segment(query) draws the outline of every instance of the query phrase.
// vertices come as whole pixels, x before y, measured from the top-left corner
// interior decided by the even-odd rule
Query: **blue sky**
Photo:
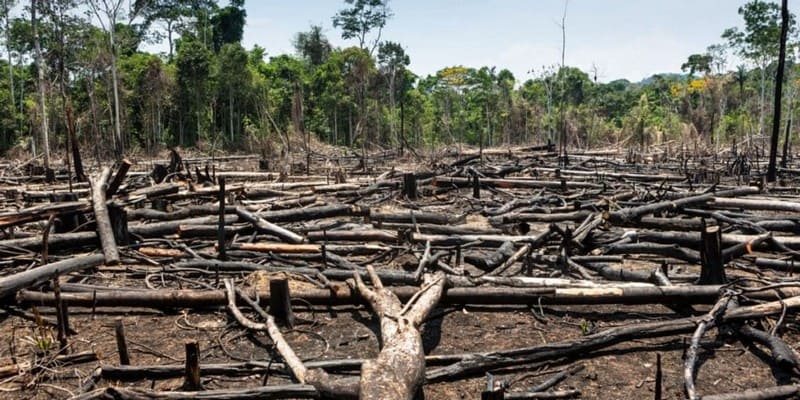
[[[565,0],[391,0],[390,6],[394,14],[383,33],[383,38],[401,43],[411,56],[411,69],[421,75],[430,74],[446,66],[457,65],[476,67],[486,65],[510,69],[520,81],[527,79],[531,69],[560,62],[561,32],[559,25]],[[742,24],[736,9],[746,0],[570,0],[567,15],[567,64],[587,70],[596,65],[601,82],[621,78],[638,80],[659,72],[678,72],[689,54],[703,52],[708,45],[722,42],[720,36],[724,29]],[[343,41],[338,30],[332,27],[331,17],[345,5],[343,0],[247,0],[246,5],[248,16],[243,45],[250,49],[255,43],[265,47],[270,56],[293,51],[291,40],[296,32],[307,29],[310,24],[321,24],[335,46],[355,45],[355,41]],[[731,66],[739,61],[731,60]]]

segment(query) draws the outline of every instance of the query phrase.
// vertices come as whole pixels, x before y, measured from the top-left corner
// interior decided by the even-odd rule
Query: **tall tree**
[[[30,9],[31,17],[31,23],[36,59],[38,75],[38,80],[39,102],[41,127],[42,143],[45,168],[49,168],[50,161],[49,130],[47,105],[46,96],[46,75],[45,71],[46,67],[41,47],[41,41],[40,39],[37,12],[40,6],[38,0],[31,0],[31,5]],[[34,154],[36,153],[34,146]]]
[[[231,0],[229,6],[219,9],[211,18],[211,22],[213,29],[213,42],[215,52],[219,52],[225,44],[236,43],[242,41],[246,17],[246,12],[244,9],[244,0]]]
[[[681,70],[689,73],[689,78],[693,77],[695,73],[699,72],[706,73],[711,73],[711,64],[713,60],[711,55],[707,54],[693,54],[688,57],[686,62],[681,65]]]
[[[190,37],[183,40],[178,48],[175,64],[178,87],[177,100],[180,115],[177,122],[178,142],[181,146],[194,144],[202,132],[206,116],[213,56],[208,48],[198,40]]]
[[[348,137],[348,143],[351,147],[357,139],[362,138],[362,151],[365,151],[366,144],[369,140],[369,131],[366,129],[367,117],[367,86],[373,75],[375,70],[374,59],[369,55],[367,51],[359,48],[352,47],[344,50],[343,55],[344,61],[343,68],[345,72],[345,81],[350,87],[351,95],[355,98],[358,109],[357,121],[354,125],[351,123],[351,131]],[[368,133],[363,135],[364,131]]]
[[[372,56],[380,42],[382,31],[388,20],[393,16],[388,5],[389,0],[344,0],[350,7],[339,11],[333,18],[333,26],[342,29],[342,37],[345,39],[357,39],[362,50],[367,50]],[[375,37],[370,43],[368,36],[373,30],[377,30]]]
[[[168,53],[169,59],[173,59],[174,51],[175,37],[179,30],[183,28],[184,20],[192,16],[192,7],[201,1],[206,2],[210,0],[138,0],[142,3],[143,29],[149,29],[155,24],[159,24],[166,33],[158,35],[159,40],[166,36],[168,47]]]
[[[777,4],[760,0],[753,0],[738,9],[738,13],[743,17],[745,25],[743,31],[736,27],[728,29],[723,33],[722,37],[727,40],[732,47],[736,49],[739,55],[755,64],[760,70],[759,127],[759,135],[763,134],[764,128],[767,77],[767,68],[775,59],[778,55],[780,43],[781,27],[781,7]],[[795,22],[794,17],[790,14],[788,22],[789,33],[793,31]]]
[[[380,42],[382,31],[392,14],[388,6],[388,0],[344,0],[350,7],[339,11],[333,18],[333,26],[342,29],[342,39],[358,39],[359,47],[363,54],[349,52],[350,57],[345,58],[353,62],[348,64],[353,67],[350,71],[356,71],[363,74],[354,80],[358,83],[359,97],[359,119],[354,133],[350,135],[351,145],[354,138],[360,136],[361,132],[365,127],[367,106],[367,90],[370,80],[370,72],[374,68],[372,56]],[[368,36],[373,30],[378,30],[373,40],[369,43]],[[362,147],[362,154],[366,152],[367,139],[365,136]]]
[[[480,133],[479,138],[480,153],[482,158],[483,149],[487,144],[491,146],[493,141],[494,131],[494,126],[493,122],[496,109],[498,94],[496,67],[483,67],[478,70],[473,72],[470,80],[473,85],[476,100],[483,109],[485,116],[484,120],[486,127],[485,136],[482,129],[477,129]]]
[[[11,110],[15,110],[15,94],[14,71],[13,55],[11,47],[11,29],[10,18],[11,10],[14,6],[16,2],[15,0],[0,0],[0,16],[2,16],[5,47],[6,54],[8,62],[8,80],[10,94],[11,106]]]
[[[120,99],[120,95],[117,60],[118,54],[117,38],[116,38],[118,26],[120,22],[127,18],[126,25],[130,25],[144,7],[141,2],[132,3],[131,0],[85,0],[86,5],[89,7],[108,36],[109,49],[111,62],[110,68],[112,76],[112,82],[114,101],[114,123],[115,151],[120,158],[125,152],[125,138],[122,134],[121,122]]]
[[[342,117],[342,113],[352,109],[352,97],[348,91],[345,80],[345,60],[342,50],[335,49],[323,64],[314,69],[312,77],[312,89],[316,96],[316,106],[325,109],[325,122],[330,133],[329,138],[331,143],[340,145],[340,129],[344,129],[346,119]],[[351,131],[348,126],[347,132]]]
[[[241,126],[242,120],[241,113],[244,109],[247,98],[246,90],[251,84],[250,72],[247,67],[248,63],[248,53],[239,43],[225,44],[221,50],[218,59],[217,75],[219,104],[227,105],[227,113],[221,112],[217,114],[221,117],[227,114],[227,120],[227,124],[223,124],[222,128],[228,130],[228,140],[234,144],[236,135],[241,133]]]
[[[773,121],[769,159],[767,174],[767,182],[775,182],[777,174],[777,154],[781,123],[782,95],[786,53],[786,45],[790,21],[790,17],[788,7],[788,0],[782,0],[781,13],[781,23],[778,64],[777,68],[776,77],[775,95]]]
[[[293,40],[293,44],[298,54],[310,63],[312,67],[317,67],[323,64],[328,58],[332,50],[332,46],[326,37],[321,26],[317,25],[311,25],[309,31],[297,33]]]
[[[395,119],[396,113],[396,91],[397,87],[396,83],[398,75],[404,78],[404,70],[410,63],[410,59],[403,48],[399,43],[387,41],[380,44],[378,52],[378,59],[379,63],[388,77],[389,84],[388,89],[390,108],[390,115],[389,117],[390,129],[392,137],[397,139],[397,143],[400,147],[401,155],[403,151],[403,138],[397,134]]]
[[[510,144],[512,140],[510,131],[509,122],[513,107],[513,100],[512,93],[516,80],[512,72],[507,69],[502,69],[497,76],[497,84],[500,95],[500,105],[501,109],[500,116],[503,126],[503,140],[505,145]]]
[[[566,167],[568,163],[568,156],[567,152],[568,142],[568,131],[566,117],[566,107],[562,100],[561,107],[561,123],[560,121],[561,131],[560,147],[559,154],[560,164]],[[566,22],[569,0],[564,0],[564,9],[560,26],[562,33],[562,44],[561,61],[559,74],[560,78],[563,74],[561,72],[566,67],[565,63],[566,45]],[[565,88],[565,81],[562,76],[561,83],[562,92],[566,91]]]

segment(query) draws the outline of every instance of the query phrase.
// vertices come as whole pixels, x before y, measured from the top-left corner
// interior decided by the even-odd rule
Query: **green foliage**
[[[243,7],[244,5],[244,0],[231,0],[231,4],[227,7],[221,8],[212,16],[210,21],[213,28],[213,43],[215,52],[219,52],[225,44],[239,43],[242,39],[245,25],[246,16],[246,12]]]
[[[777,56],[780,39],[780,6],[776,3],[759,0],[753,0],[739,8],[738,13],[743,17],[745,26],[743,31],[736,27],[727,29],[722,36],[742,57],[757,62],[760,66]],[[790,18],[790,34],[794,32],[796,23],[793,14]]]
[[[320,25],[312,25],[308,32],[301,32],[297,33],[294,39],[294,46],[298,54],[315,67],[322,65],[328,58],[332,50],[332,46],[324,34]]]
[[[379,30],[378,37],[370,48],[373,49],[379,44],[380,36],[380,32],[385,26],[388,20],[393,16],[388,6],[388,0],[344,0],[350,7],[339,11],[332,19],[334,27],[341,28],[343,39],[358,39],[360,49],[366,49],[368,34],[374,30]]]
[[[216,70],[217,74],[216,80],[217,84],[217,104],[227,105],[224,112],[217,113],[217,131],[228,131],[227,139],[232,143],[237,143],[237,138],[243,135],[243,111],[247,111],[248,100],[250,96],[249,89],[252,84],[252,78],[248,67],[249,55],[239,43],[223,45],[217,60],[218,66]]]
[[[212,83],[210,79],[213,59],[213,54],[202,43],[195,39],[188,38],[181,42],[176,59],[176,78],[178,85],[177,101],[178,115],[178,125],[172,128],[178,133],[178,144],[182,146],[194,144],[204,132],[208,136],[209,121],[207,119],[208,103]]]
[[[635,83],[623,79],[598,83],[596,70],[592,73],[568,66],[539,67],[523,79],[501,66],[448,66],[428,76],[418,76],[410,69],[412,53],[399,42],[381,39],[383,29],[392,15],[387,0],[344,0],[344,8],[332,18],[345,40],[354,40],[354,47],[335,48],[325,35],[325,27],[313,25],[293,38],[294,54],[267,54],[263,47],[243,48],[241,42],[246,20],[243,0],[233,0],[220,7],[212,0],[138,0],[116,19],[114,53],[107,32],[81,12],[78,0],[39,1],[37,25],[47,71],[46,82],[47,111],[52,117],[54,147],[62,145],[67,129],[63,116],[67,105],[73,109],[79,140],[107,150],[115,143],[112,56],[116,58],[123,140],[149,152],[170,145],[252,150],[272,155],[279,144],[286,150],[304,134],[335,145],[428,146],[453,143],[487,146],[551,141],[566,131],[571,146],[595,146],[623,140],[638,148],[695,135],[708,140],[718,137],[724,141],[758,132],[769,108],[765,94],[777,51],[778,7],[762,0],[751,1],[740,9],[744,26],[723,32],[724,45],[711,45],[705,52],[688,55],[681,67],[685,74],[659,74]],[[0,0],[0,39],[6,59],[0,61],[0,151],[15,145],[37,147],[37,123],[40,119],[30,14],[21,6],[3,8],[16,2]],[[169,41],[169,53],[159,55],[142,52],[142,45]],[[797,93],[799,66],[791,59],[787,93]],[[729,69],[726,56],[731,49],[748,64]],[[129,24],[126,18],[130,13],[141,16]]]
[[[688,61],[681,65],[681,71],[688,72],[691,77],[698,72],[707,73],[711,72],[711,64],[713,60],[712,56],[708,54],[693,54],[688,57]]]

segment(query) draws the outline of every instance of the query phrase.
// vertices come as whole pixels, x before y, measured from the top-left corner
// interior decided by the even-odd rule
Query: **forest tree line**
[[[394,18],[388,0],[346,0],[327,26],[312,25],[294,36],[294,54],[268,55],[263,47],[244,48],[241,43],[247,19],[243,0],[232,0],[224,5],[211,0],[0,0],[0,37],[3,42],[0,81],[0,151],[17,148],[50,158],[50,152],[63,152],[70,140],[91,148],[89,156],[116,157],[136,151],[150,153],[173,146],[220,150],[291,151],[314,140],[341,146],[406,148],[458,143],[487,146],[555,142],[565,135],[570,146],[585,148],[613,143],[642,148],[674,139],[698,139],[713,145],[767,135],[770,129],[781,17],[778,3],[754,0],[739,8],[743,24],[720,33],[720,41],[702,53],[687,55],[680,74],[658,74],[637,83],[622,79],[601,83],[596,67],[588,71],[562,64],[535,67],[523,78],[497,66],[447,66],[431,76],[419,76],[409,68],[411,56],[401,42],[383,39],[382,30]],[[792,15],[782,116],[787,138],[794,136],[800,71],[796,63],[797,37]],[[331,27],[354,45],[342,48],[333,47],[325,34]],[[168,50],[156,55],[142,49],[159,42]]]

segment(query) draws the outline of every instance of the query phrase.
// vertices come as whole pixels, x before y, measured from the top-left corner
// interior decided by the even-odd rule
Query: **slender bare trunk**
[[[169,59],[172,60],[173,56],[174,47],[173,40],[173,31],[172,33],[173,27],[173,22],[168,20],[167,25],[167,35],[169,50]]]
[[[232,87],[229,87],[229,119],[230,139],[232,143],[234,139],[234,108],[233,91]]]
[[[768,166],[767,177],[767,182],[775,182],[777,177],[777,156],[781,125],[782,97],[784,75],[786,54],[786,44],[790,17],[788,7],[788,0],[782,0],[782,19],[780,41],[779,56],[775,84],[775,92],[773,122],[770,144],[769,162]]]
[[[766,91],[766,65],[762,65],[760,73],[760,87],[759,110],[759,127],[758,134],[759,136],[763,135],[765,120],[765,113]]]
[[[397,135],[395,123],[395,88],[396,72],[394,66],[391,69],[389,80],[389,92],[390,114],[389,123],[390,121],[390,133],[392,137],[396,139],[401,149],[401,155],[402,153],[402,144],[399,137]]]
[[[9,85],[12,110],[16,108],[15,101],[16,97],[15,96],[14,70],[12,54],[10,43],[11,39],[10,28],[9,16],[10,10],[6,1],[4,1],[4,6],[5,16],[4,20],[6,36],[6,52],[8,59],[8,63]]]
[[[333,122],[334,123],[333,130],[333,143],[334,145],[338,145],[338,105],[334,103]]]
[[[38,74],[39,101],[41,116],[41,125],[42,143],[44,158],[44,162],[45,168],[49,168],[50,164],[49,139],[49,128],[47,114],[45,83],[45,66],[38,33],[36,11],[38,7],[38,0],[31,0],[31,15],[32,27]]]
[[[114,123],[115,133],[117,140],[117,152],[120,157],[124,155],[125,149],[125,143],[121,131],[120,102],[118,82],[115,36],[115,26],[116,18],[111,20],[111,25],[109,29],[109,34],[111,50],[111,63],[112,81],[114,100]]]
[[[567,155],[568,137],[566,115],[567,102],[565,98],[566,92],[566,87],[565,76],[560,76],[561,92],[562,92],[561,101],[561,135],[559,157],[560,155],[560,163],[563,163],[563,167],[567,165]],[[565,0],[564,6],[564,10],[561,23],[562,37],[561,68],[558,74],[565,73],[565,62],[566,40],[566,24],[565,26],[569,1]]]

